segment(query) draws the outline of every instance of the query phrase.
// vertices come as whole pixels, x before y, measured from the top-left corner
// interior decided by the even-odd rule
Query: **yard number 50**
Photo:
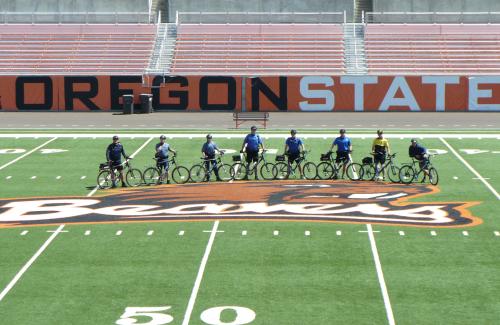
[[[236,306],[223,306],[219,307],[215,307],[207,309],[201,313],[200,318],[202,321],[209,325],[243,325],[251,323],[255,319],[256,315],[254,311],[248,308]],[[169,310],[172,306],[165,306],[161,307],[127,307],[124,313],[116,323],[118,325],[162,325],[171,323],[174,319],[172,316],[162,312]],[[231,322],[225,322],[221,321],[221,314],[226,310],[233,310],[237,317]],[[146,323],[139,323],[137,317],[148,317],[151,319]]]

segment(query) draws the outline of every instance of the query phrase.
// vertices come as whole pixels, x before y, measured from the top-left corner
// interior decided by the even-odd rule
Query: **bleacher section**
[[[260,75],[341,74],[345,73],[343,54],[343,29],[341,24],[181,24],[178,26],[176,45],[171,67],[170,74],[181,75],[211,74],[216,75]]]
[[[42,74],[53,75],[63,74],[68,75],[141,75],[148,63],[155,39],[156,25],[152,24],[100,24],[96,25],[58,24],[8,24],[0,26],[0,75]]]
[[[365,51],[369,74],[500,74],[500,25],[460,24],[367,24],[365,30]]]

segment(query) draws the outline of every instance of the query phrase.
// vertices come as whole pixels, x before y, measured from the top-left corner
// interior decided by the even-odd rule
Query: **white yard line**
[[[148,144],[155,138],[153,137],[151,137],[129,157],[133,158]],[[97,184],[94,189],[90,192],[88,193],[87,197],[90,197],[94,195],[98,189],[99,187]]]
[[[489,182],[478,173],[464,158],[460,156],[460,155],[444,138],[440,137],[441,143],[442,141],[446,146],[463,164],[481,181],[495,196],[499,201],[500,199],[500,194],[493,188]]]
[[[386,285],[379,256],[371,224],[366,224],[369,239],[374,260],[378,278],[381,290],[386,311],[386,313],[389,325],[395,325],[395,322],[391,305]]]
[[[183,320],[182,325],[188,325],[190,321],[191,316],[197,296],[201,283],[205,269],[217,232],[219,222],[217,219],[214,223],[210,236],[209,240],[206,247],[204,255],[201,262],[197,276],[195,282],[188,304]]]
[[[4,300],[3,299],[15,285],[20,279],[23,275],[43,252],[48,246],[62,230],[64,227],[64,225],[60,225],[45,242],[39,249],[23,267],[14,277],[8,285],[4,289],[0,294],[0,301]]]
[[[1,170],[16,162],[25,157],[40,149],[48,144],[53,141],[57,139],[57,136],[53,137],[53,138],[39,146],[24,154],[5,164],[1,166],[0,165],[0,170]]]

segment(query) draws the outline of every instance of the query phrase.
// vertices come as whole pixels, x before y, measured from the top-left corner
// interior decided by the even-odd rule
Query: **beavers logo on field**
[[[104,196],[89,198],[79,197],[0,200],[0,227],[59,224],[172,221],[207,220],[260,220],[283,221],[313,221],[359,223],[373,223],[397,225],[452,227],[475,225],[481,223],[480,219],[471,215],[467,209],[478,202],[408,202],[408,199],[437,192],[437,188],[431,186],[371,183],[287,181],[283,182],[268,182],[214,183],[175,185],[133,189],[120,192],[116,191]]]

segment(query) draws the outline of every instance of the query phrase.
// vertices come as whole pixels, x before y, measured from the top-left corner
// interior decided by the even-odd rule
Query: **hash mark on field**
[[[311,232],[310,234],[310,231],[306,230],[308,231],[305,231],[304,235],[305,233],[305,236],[310,236]]]
[[[469,236],[469,235],[468,231],[464,231],[461,233],[465,236]]]
[[[12,178],[12,176],[7,176],[6,178],[7,180]]]
[[[405,232],[403,231],[399,231],[399,235],[401,236],[405,236]]]
[[[83,180],[87,177],[85,176],[81,176],[81,178],[79,179]]]
[[[434,231],[430,231],[431,236],[435,236],[438,234]]]
[[[25,231],[22,231],[20,235],[23,236],[25,236],[28,232],[28,230],[23,230]]]
[[[38,177],[36,176],[32,176],[31,179],[36,179]]]
[[[179,231],[178,235],[181,236],[182,236],[186,233],[184,232],[186,231],[183,230]]]
[[[154,232],[155,231],[151,230],[149,231],[148,231],[147,235],[150,236],[152,236]]]
[[[90,230],[86,230],[84,234],[85,236],[89,236],[91,233],[91,231]]]
[[[56,178],[57,180],[61,179],[61,176],[57,176]]]
[[[122,234],[122,230],[118,230],[116,233],[116,236],[120,236]]]
[[[243,235],[241,236],[246,236],[247,235],[247,231],[245,230],[243,230],[241,234]]]
[[[455,180],[458,180],[458,177],[457,176],[453,176],[454,181]]]
[[[274,230],[273,234],[274,236],[278,236],[279,235],[279,231],[278,230]]]
[[[494,235],[498,237],[500,237],[500,232],[498,231],[494,231]]]
[[[337,230],[336,233],[337,236],[341,236],[342,232],[339,230]]]

